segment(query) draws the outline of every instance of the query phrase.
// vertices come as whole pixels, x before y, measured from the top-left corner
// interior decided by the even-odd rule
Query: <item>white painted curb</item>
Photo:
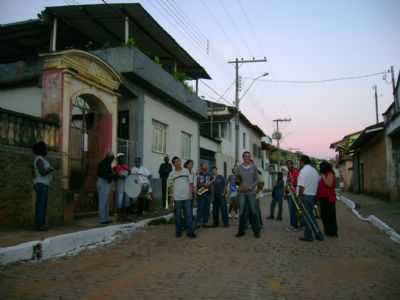
[[[0,265],[6,265],[12,263],[24,261],[38,261],[61,257],[68,255],[75,255],[83,250],[93,248],[111,243],[119,236],[133,232],[137,229],[142,228],[153,220],[161,218],[169,220],[174,216],[171,212],[170,214],[141,221],[137,223],[133,223],[121,224],[98,228],[50,237],[43,240],[32,241],[9,247],[0,248]],[[41,258],[35,257],[34,247],[39,247]]]
[[[353,214],[355,214],[360,220],[369,222],[379,229],[380,230],[387,234],[390,238],[392,240],[397,243],[400,243],[400,236],[396,231],[374,215],[370,215],[366,218],[362,216],[361,215],[356,209],[356,207],[355,203],[351,200],[341,195],[337,198],[341,201],[352,210]]]

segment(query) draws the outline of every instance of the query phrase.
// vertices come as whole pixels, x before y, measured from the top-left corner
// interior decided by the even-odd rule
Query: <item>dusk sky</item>
[[[230,102],[234,101],[234,68],[226,62],[237,57],[246,59],[267,57],[268,62],[243,65],[240,70],[241,76],[253,78],[267,71],[271,74],[262,81],[258,81],[241,101],[241,108],[251,121],[261,127],[270,136],[274,128],[273,119],[291,117],[293,122],[282,125],[283,148],[296,148],[310,155],[321,157],[331,157],[335,154],[329,149],[329,144],[349,133],[375,123],[375,107],[372,86],[378,85],[380,115],[393,101],[389,73],[385,81],[382,75],[362,79],[321,83],[279,83],[270,81],[309,81],[363,75],[386,71],[394,64],[396,76],[400,69],[400,1],[394,0],[277,1],[267,0],[176,0],[115,1],[107,0],[108,3],[140,2],[149,13],[206,69],[213,79],[207,83],[221,95],[230,85],[231,88],[224,98]],[[14,0],[0,0],[0,24],[36,18],[37,14],[47,6],[102,3],[102,1]],[[200,94],[216,101],[220,97],[200,83]],[[251,80],[243,78],[244,91]],[[210,47],[207,54],[207,39]]]

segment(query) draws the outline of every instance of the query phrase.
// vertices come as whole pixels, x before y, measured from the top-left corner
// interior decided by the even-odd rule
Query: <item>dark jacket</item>
[[[111,165],[113,163],[108,159],[104,159],[99,163],[98,168],[98,177],[99,177],[111,183],[113,179],[114,175]]]
[[[220,175],[217,175],[213,184],[213,190],[215,194],[216,195],[221,196],[223,195],[225,191],[225,187],[226,183],[224,176]]]
[[[273,188],[272,193],[272,195],[273,199],[278,200],[282,200],[284,196],[284,182],[283,180],[279,180],[275,185]]]
[[[160,166],[159,170],[159,174],[161,179],[167,179],[169,175],[172,170],[172,167],[170,163],[162,163]]]

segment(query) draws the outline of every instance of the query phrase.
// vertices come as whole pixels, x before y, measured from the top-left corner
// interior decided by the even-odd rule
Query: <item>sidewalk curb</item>
[[[369,222],[382,231],[388,235],[392,241],[393,241],[400,244],[400,235],[392,228],[385,223],[380,219],[374,215],[370,215],[366,218],[361,215],[356,209],[356,204],[351,200],[341,195],[337,198],[341,201],[352,210],[353,214],[357,216],[360,220]]]
[[[169,220],[173,217],[173,213],[162,216],[146,219],[136,223],[131,223],[114,225],[59,235],[51,237],[41,240],[31,241],[8,247],[0,248],[0,265],[5,265],[18,262],[39,261],[77,254],[83,250],[94,248],[112,243],[118,237],[130,233],[145,226],[150,222],[155,219],[163,218]]]

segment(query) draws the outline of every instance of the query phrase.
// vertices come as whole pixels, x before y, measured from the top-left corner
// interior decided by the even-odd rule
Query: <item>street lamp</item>
[[[235,121],[235,168],[238,167],[239,159],[239,120],[240,116],[239,105],[240,100],[243,99],[250,89],[258,79],[265,77],[269,75],[268,71],[267,73],[264,73],[257,77],[253,79],[253,80],[248,87],[241,97],[239,99],[238,82],[236,84],[236,97],[235,106],[236,110]]]
[[[267,73],[262,74],[255,78],[253,80],[248,87],[244,93],[240,98],[240,99],[244,98],[244,97],[248,92],[250,89],[255,83],[258,79],[265,77],[269,75],[268,71]]]

